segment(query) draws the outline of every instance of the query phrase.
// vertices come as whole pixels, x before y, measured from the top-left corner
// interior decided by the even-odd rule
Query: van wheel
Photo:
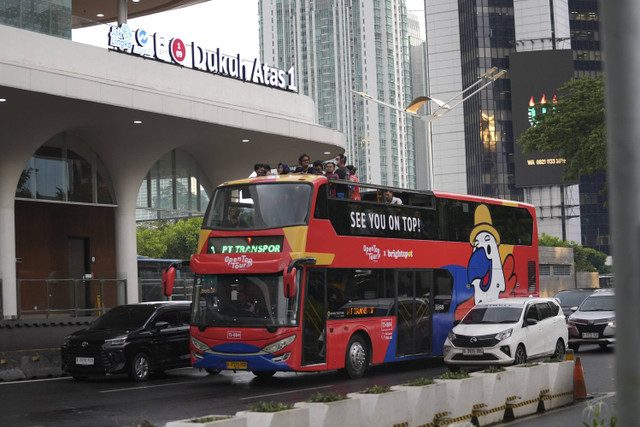
[[[367,345],[361,335],[355,334],[349,341],[345,358],[345,367],[347,375],[352,379],[356,379],[363,376],[369,364],[369,353]]]
[[[205,368],[205,371],[210,375],[216,375],[220,373],[221,371],[221,369],[207,368]]]
[[[527,357],[526,352],[524,347],[521,343],[517,348],[515,353],[514,360],[514,365],[518,365],[526,363]]]
[[[565,352],[566,348],[564,343],[562,339],[558,339],[556,343],[555,350],[552,357],[556,359],[561,361],[564,360]]]
[[[135,355],[132,360],[129,369],[129,377],[133,380],[137,382],[142,382],[147,380],[151,374],[151,362],[149,357],[147,354],[140,352]]]

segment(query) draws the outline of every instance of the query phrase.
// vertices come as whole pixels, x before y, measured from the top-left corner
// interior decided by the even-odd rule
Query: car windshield
[[[226,186],[217,189],[203,220],[203,228],[222,229],[239,229],[248,230],[278,228],[296,225],[305,225],[307,222],[313,187],[310,183],[285,183],[263,182],[243,185]]]
[[[130,330],[138,329],[144,326],[144,325],[154,311],[154,307],[150,305],[126,305],[115,307],[97,319],[90,327],[90,329],[107,329]]]
[[[480,307],[476,306],[465,316],[461,322],[463,324],[489,324],[512,323],[516,323],[520,318],[522,311],[522,307],[511,307],[503,306],[499,307],[495,306],[482,306]]]
[[[575,306],[579,306],[582,301],[588,296],[590,295],[590,291],[579,291],[575,292],[564,292],[556,294],[555,297],[560,301],[562,306],[568,306],[572,307]]]
[[[608,295],[606,296],[592,296],[584,300],[582,304],[579,309],[579,311],[615,311],[615,295]]]
[[[223,326],[264,327],[295,326],[297,321],[298,291],[294,298],[285,298],[282,283],[283,274],[260,274],[256,275],[202,275],[196,277],[192,307],[192,326]]]

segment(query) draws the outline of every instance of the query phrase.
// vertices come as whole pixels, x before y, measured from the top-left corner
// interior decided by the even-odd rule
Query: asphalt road
[[[147,423],[160,426],[172,420],[215,414],[233,414],[240,410],[246,410],[253,402],[266,401],[293,403],[304,400],[313,393],[330,391],[341,394],[363,390],[374,385],[390,385],[401,384],[420,377],[435,377],[447,370],[439,359],[434,359],[374,367],[361,379],[349,380],[336,371],[303,374],[279,373],[268,381],[259,380],[250,373],[236,373],[226,372],[211,376],[201,371],[190,368],[169,371],[142,384],[132,383],[124,375],[78,382],[68,377],[49,379],[0,383],[0,426],[125,426]],[[602,350],[595,346],[585,346],[579,353],[585,374],[588,393],[593,396],[601,396],[614,391],[614,353],[610,349]],[[546,426],[582,426],[582,416],[570,415],[566,421],[555,421],[566,409],[542,415]],[[539,417],[515,423],[524,426],[542,425]],[[570,407],[579,412],[581,404]]]

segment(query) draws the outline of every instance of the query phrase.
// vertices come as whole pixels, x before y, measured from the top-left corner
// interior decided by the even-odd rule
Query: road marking
[[[166,384],[162,384],[145,386],[141,386],[128,388],[124,388],[109,390],[104,390],[98,392],[100,393],[108,393],[126,391],[132,391],[148,389],[154,388],[174,386],[176,385],[192,383],[192,381],[182,381],[184,382],[179,382]]]
[[[51,381],[64,380],[71,380],[71,378],[69,377],[57,377],[55,378],[36,379],[28,380],[17,380],[5,382],[4,381],[0,381],[0,385],[12,385],[39,382]]]
[[[256,395],[248,397],[241,398],[238,400],[248,400],[252,399],[268,397],[280,395],[285,394],[296,393],[304,391],[333,387],[333,385],[326,385],[328,386],[323,386],[308,388],[300,389],[289,391],[274,393],[260,395]]]

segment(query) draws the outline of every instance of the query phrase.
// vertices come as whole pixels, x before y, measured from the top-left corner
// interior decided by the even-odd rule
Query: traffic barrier
[[[574,373],[574,399],[587,399],[586,385],[583,371],[580,358],[579,356],[575,358]]]

